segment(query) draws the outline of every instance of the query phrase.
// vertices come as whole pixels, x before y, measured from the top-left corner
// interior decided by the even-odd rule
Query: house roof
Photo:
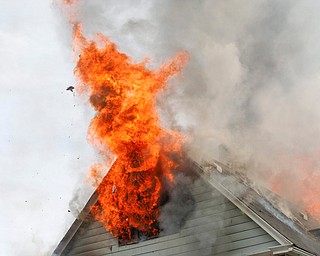
[[[240,174],[233,171],[228,167],[217,161],[201,166],[193,161],[195,171],[196,170],[207,178],[204,178],[217,189],[272,236],[281,244],[293,244],[292,250],[301,251],[301,249],[316,255],[320,255],[320,240],[317,235],[317,231],[320,223],[311,218],[304,219],[301,213],[296,210],[295,207],[290,207],[290,203],[271,192],[266,189],[254,189],[252,185],[246,180],[242,178]],[[291,216],[287,217],[279,203],[285,203]]]
[[[77,232],[88,215],[89,215],[91,206],[92,206],[97,202],[98,196],[97,191],[94,191],[94,192],[91,196],[86,204],[83,209],[74,221],[71,226],[62,239],[54,251],[52,255],[54,256],[57,255],[61,255],[74,236]]]
[[[259,191],[255,190],[228,167],[216,161],[211,164],[200,165],[190,160],[191,169],[204,178],[205,181],[216,189],[263,229],[281,245],[274,247],[271,255],[276,255],[282,253],[297,253],[291,255],[320,255],[320,241],[312,232],[308,232],[308,225],[307,221],[299,220],[302,218],[291,219],[288,217],[272,203],[271,197],[267,197],[263,195]],[[55,250],[53,255],[61,255],[77,232],[90,212],[90,207],[97,202],[97,192],[94,192],[84,208],[65,235]],[[270,251],[260,255],[270,255]],[[274,196],[270,191],[266,191]]]

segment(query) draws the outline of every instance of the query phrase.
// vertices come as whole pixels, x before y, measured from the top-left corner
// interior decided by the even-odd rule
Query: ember
[[[178,53],[170,62],[163,64],[157,71],[152,71],[146,68],[147,62],[135,63],[126,54],[119,52],[115,44],[106,37],[100,34],[97,42],[88,39],[82,34],[81,24],[74,24],[74,47],[80,54],[75,70],[75,74],[81,82],[82,90],[89,91],[90,103],[97,112],[89,127],[89,141],[97,141],[112,151],[118,158],[97,189],[98,193],[98,204],[91,209],[95,218],[104,224],[107,230],[115,236],[119,236],[123,239],[133,239],[132,229],[137,229],[146,234],[157,235],[158,231],[157,219],[159,212],[159,202],[162,182],[172,180],[171,170],[177,168],[177,159],[181,158],[182,137],[179,133],[161,128],[155,105],[155,98],[157,93],[166,87],[168,78],[180,72],[187,61],[189,55],[185,52]],[[91,175],[94,175],[95,166]]]

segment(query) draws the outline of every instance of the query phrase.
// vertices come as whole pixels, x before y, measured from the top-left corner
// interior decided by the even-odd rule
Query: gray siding
[[[278,245],[278,243],[254,222],[245,215],[235,206],[216,190],[203,181],[199,180],[192,186],[192,191],[195,201],[195,209],[188,218],[185,224],[178,233],[168,235],[134,244],[122,246],[118,247],[118,241],[105,231],[104,227],[100,223],[95,221],[89,225],[85,224],[79,230],[65,251],[65,255],[90,256],[100,256],[104,255],[125,256],[136,255],[151,256],[163,256],[178,255],[183,256],[206,255],[232,256],[235,255],[248,255],[259,252],[265,251],[272,246]]]

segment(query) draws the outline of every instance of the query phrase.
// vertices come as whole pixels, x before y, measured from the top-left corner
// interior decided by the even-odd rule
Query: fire
[[[91,209],[95,218],[104,224],[107,230],[115,236],[120,236],[126,239],[132,239],[132,228],[138,229],[142,232],[155,235],[158,233],[157,220],[159,212],[159,201],[163,181],[172,179],[171,170],[177,167],[177,159],[181,158],[181,150],[183,138],[179,133],[161,128],[155,104],[155,98],[158,92],[166,87],[169,77],[179,73],[187,61],[189,55],[185,52],[179,53],[171,60],[161,66],[158,70],[152,71],[146,67],[147,61],[140,63],[134,63],[126,54],[119,52],[115,44],[99,33],[97,41],[87,39],[83,34],[80,24],[74,24],[74,47],[80,54],[75,70],[75,75],[80,79],[82,91],[88,91],[91,104],[96,111],[96,115],[90,124],[88,137],[90,141],[96,141],[105,146],[116,155],[117,159],[97,189],[98,193],[98,204]],[[97,167],[93,167],[93,176]]]
[[[315,158],[311,156],[307,157],[304,157],[301,159],[302,163],[302,167],[301,169],[303,174],[302,179],[302,186],[303,190],[302,195],[302,201],[306,211],[314,218],[319,221],[320,221],[320,179],[318,161],[319,158]]]
[[[276,171],[276,175],[272,178],[271,183],[271,190],[276,193],[290,201],[298,205],[306,211],[310,215],[316,220],[320,221],[320,191],[319,158],[319,154],[311,154],[307,156],[292,156],[282,157],[281,162],[291,162],[291,167],[283,167]]]
[[[71,5],[80,0],[63,0],[63,3],[66,5]]]

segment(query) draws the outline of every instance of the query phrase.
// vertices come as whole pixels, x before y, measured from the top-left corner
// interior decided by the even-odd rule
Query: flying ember
[[[81,85],[89,94],[90,103],[97,112],[89,127],[89,140],[97,141],[108,148],[116,155],[117,159],[97,189],[98,193],[98,203],[91,210],[95,219],[99,220],[114,235],[126,239],[133,239],[132,228],[136,229],[148,235],[157,235],[158,231],[157,220],[159,212],[159,202],[163,182],[172,180],[171,170],[177,168],[178,162],[181,157],[181,149],[183,142],[183,137],[177,132],[170,130],[166,130],[160,126],[155,103],[155,98],[158,92],[166,87],[168,79],[175,74],[179,73],[188,60],[188,54],[184,52],[179,53],[168,62],[163,64],[158,70],[152,71],[146,67],[147,62],[135,63],[126,54],[119,52],[115,44],[99,33],[97,41],[87,39],[82,32],[81,25],[74,24],[74,47],[80,55],[75,70],[75,75],[79,78]]]

